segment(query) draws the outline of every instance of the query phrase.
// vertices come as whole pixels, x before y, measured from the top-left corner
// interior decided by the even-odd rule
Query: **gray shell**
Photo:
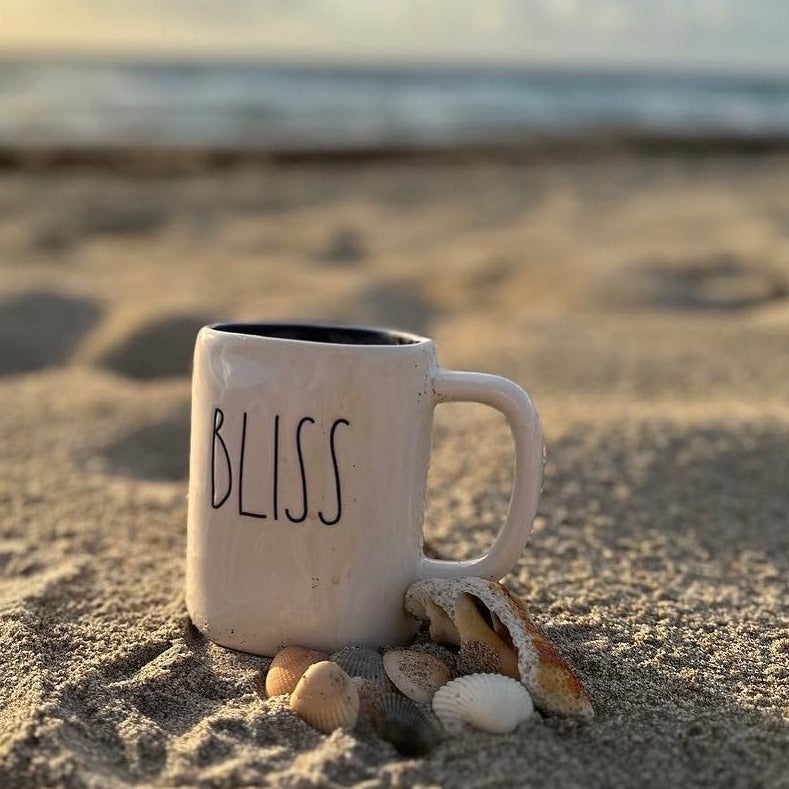
[[[379,737],[393,745],[398,752],[406,756],[422,756],[431,751],[443,738],[443,729],[439,721],[432,714],[424,712],[420,707],[401,694],[394,692],[386,695],[381,701],[380,716],[376,722],[376,730]]]
[[[388,688],[391,687],[384,668],[382,656],[376,650],[362,646],[351,645],[343,647],[331,655],[329,659],[341,667],[350,677],[360,677]]]

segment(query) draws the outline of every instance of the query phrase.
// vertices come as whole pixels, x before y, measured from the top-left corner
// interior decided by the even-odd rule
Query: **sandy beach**
[[[0,786],[149,786],[789,787],[789,154],[654,150],[649,153],[612,149],[583,155],[479,156],[354,161],[234,162],[178,170],[0,162],[0,348]],[[214,646],[190,624],[183,601],[191,352],[198,327],[222,319],[321,319],[399,327],[434,337],[443,366],[505,374],[530,391],[542,417],[546,443],[545,485],[532,539],[507,580],[589,689],[597,717],[584,726],[538,715],[509,735],[468,734],[448,739],[424,759],[406,759],[362,729],[323,737],[297,718],[282,698],[265,700],[260,689],[268,660]],[[485,550],[507,510],[512,450],[503,419],[479,405],[445,405],[437,408],[425,535],[447,557],[472,557]]]

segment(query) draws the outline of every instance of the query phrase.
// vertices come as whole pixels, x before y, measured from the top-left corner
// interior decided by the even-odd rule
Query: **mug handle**
[[[539,417],[527,392],[513,382],[503,377],[481,373],[449,371],[439,368],[432,375],[432,387],[435,398],[434,406],[444,402],[456,401],[475,402],[488,405],[500,411],[506,418],[512,433],[515,457],[512,492],[506,520],[488,552],[479,558],[460,561],[422,558],[420,577],[453,577],[466,575],[498,580],[510,571],[520,556],[531,534],[542,482],[543,444]]]

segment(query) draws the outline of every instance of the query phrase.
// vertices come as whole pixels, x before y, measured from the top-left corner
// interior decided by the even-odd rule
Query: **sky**
[[[41,53],[115,54],[174,57],[346,60],[413,62],[492,62],[617,65],[789,74],[789,0],[0,0],[0,54]]]

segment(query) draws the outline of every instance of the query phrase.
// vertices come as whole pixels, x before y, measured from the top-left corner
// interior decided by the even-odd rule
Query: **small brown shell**
[[[310,665],[327,659],[328,655],[322,652],[298,646],[285,646],[275,656],[266,675],[265,684],[266,697],[291,694],[302,676]]]
[[[352,728],[356,722],[359,712],[359,695],[352,679],[335,663],[328,661],[321,661],[310,666],[299,681],[290,698],[290,706],[303,720],[316,729],[327,734],[338,728]]]
[[[391,650],[383,655],[383,663],[389,678],[399,691],[410,699],[419,703],[429,704],[436,690],[450,680],[451,674],[449,666],[441,660],[429,653],[405,650]]]
[[[435,657],[445,663],[449,668],[452,679],[458,676],[457,665],[457,653],[442,645],[429,641],[428,642],[414,643],[408,648],[412,651],[429,654]]]

